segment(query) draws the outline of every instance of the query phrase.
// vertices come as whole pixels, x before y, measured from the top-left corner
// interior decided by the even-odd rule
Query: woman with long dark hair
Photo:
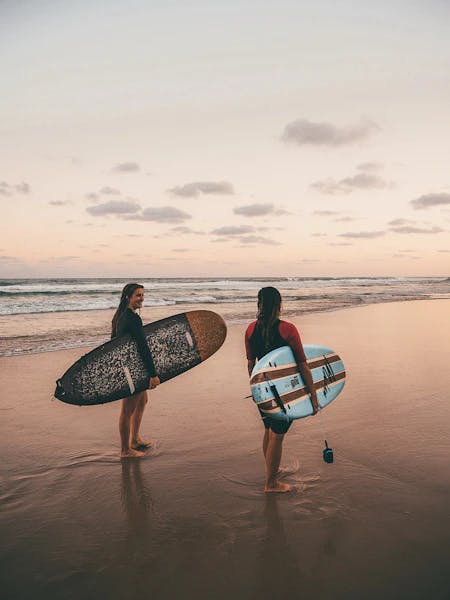
[[[144,287],[137,283],[128,283],[123,288],[119,305],[112,319],[112,332],[111,337],[117,337],[130,333],[135,340],[142,358],[147,367],[150,374],[149,389],[155,388],[160,382],[156,372],[152,356],[144,334],[142,321],[136,310],[141,308],[144,300]],[[144,410],[148,400],[147,391],[144,390],[122,400],[121,412],[119,422],[119,429],[121,441],[121,458],[143,457],[146,450],[152,443],[140,438],[139,431]]]
[[[307,363],[300,336],[297,329],[293,324],[280,319],[282,301],[280,293],[275,287],[263,287],[258,294],[258,305],[257,320],[249,324],[245,336],[245,343],[248,362],[248,371],[250,375],[257,360],[272,350],[287,345],[291,346],[302,377],[311,396],[314,414],[318,411],[319,407],[310,369]],[[288,418],[284,421],[274,419],[260,411],[265,429],[263,441],[263,453],[265,458],[266,472],[265,492],[288,492],[293,487],[278,480],[283,440],[292,423]]]

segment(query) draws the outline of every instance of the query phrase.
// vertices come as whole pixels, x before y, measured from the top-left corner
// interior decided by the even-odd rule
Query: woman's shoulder
[[[294,324],[284,320],[280,320],[279,323],[279,331],[281,335],[286,334],[290,334],[298,331],[296,326]]]
[[[252,335],[255,329],[257,322],[256,320],[255,320],[248,325],[246,331],[246,336],[249,337]]]

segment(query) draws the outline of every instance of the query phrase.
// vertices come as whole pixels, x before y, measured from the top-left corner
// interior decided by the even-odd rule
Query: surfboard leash
[[[334,459],[333,449],[329,447],[327,442],[324,425],[323,421],[322,410],[323,409],[319,408],[319,419],[320,427],[323,439],[324,439],[325,447],[323,451],[323,460],[327,463],[333,463]]]

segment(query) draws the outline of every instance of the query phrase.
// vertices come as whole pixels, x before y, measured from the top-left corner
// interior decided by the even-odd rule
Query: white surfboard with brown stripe
[[[310,396],[301,376],[290,346],[284,346],[269,353],[259,360],[252,371],[250,381],[252,396],[259,409],[266,415],[280,420],[305,418],[313,413]],[[344,387],[346,374],[342,359],[331,349],[323,346],[315,345],[304,345],[305,354],[311,371],[318,398],[319,405],[323,408],[336,398]]]

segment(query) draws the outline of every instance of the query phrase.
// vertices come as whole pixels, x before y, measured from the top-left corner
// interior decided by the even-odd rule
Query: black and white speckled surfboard
[[[66,403],[80,405],[96,405],[124,398],[148,388],[149,380],[149,373],[141,357],[136,343],[130,335],[125,335],[107,342],[85,355],[75,362],[57,382],[55,397]],[[205,360],[220,348],[226,338],[226,326],[222,317],[211,311],[199,310],[175,315],[144,326],[144,332],[153,357],[156,371],[162,383],[190,369]]]

